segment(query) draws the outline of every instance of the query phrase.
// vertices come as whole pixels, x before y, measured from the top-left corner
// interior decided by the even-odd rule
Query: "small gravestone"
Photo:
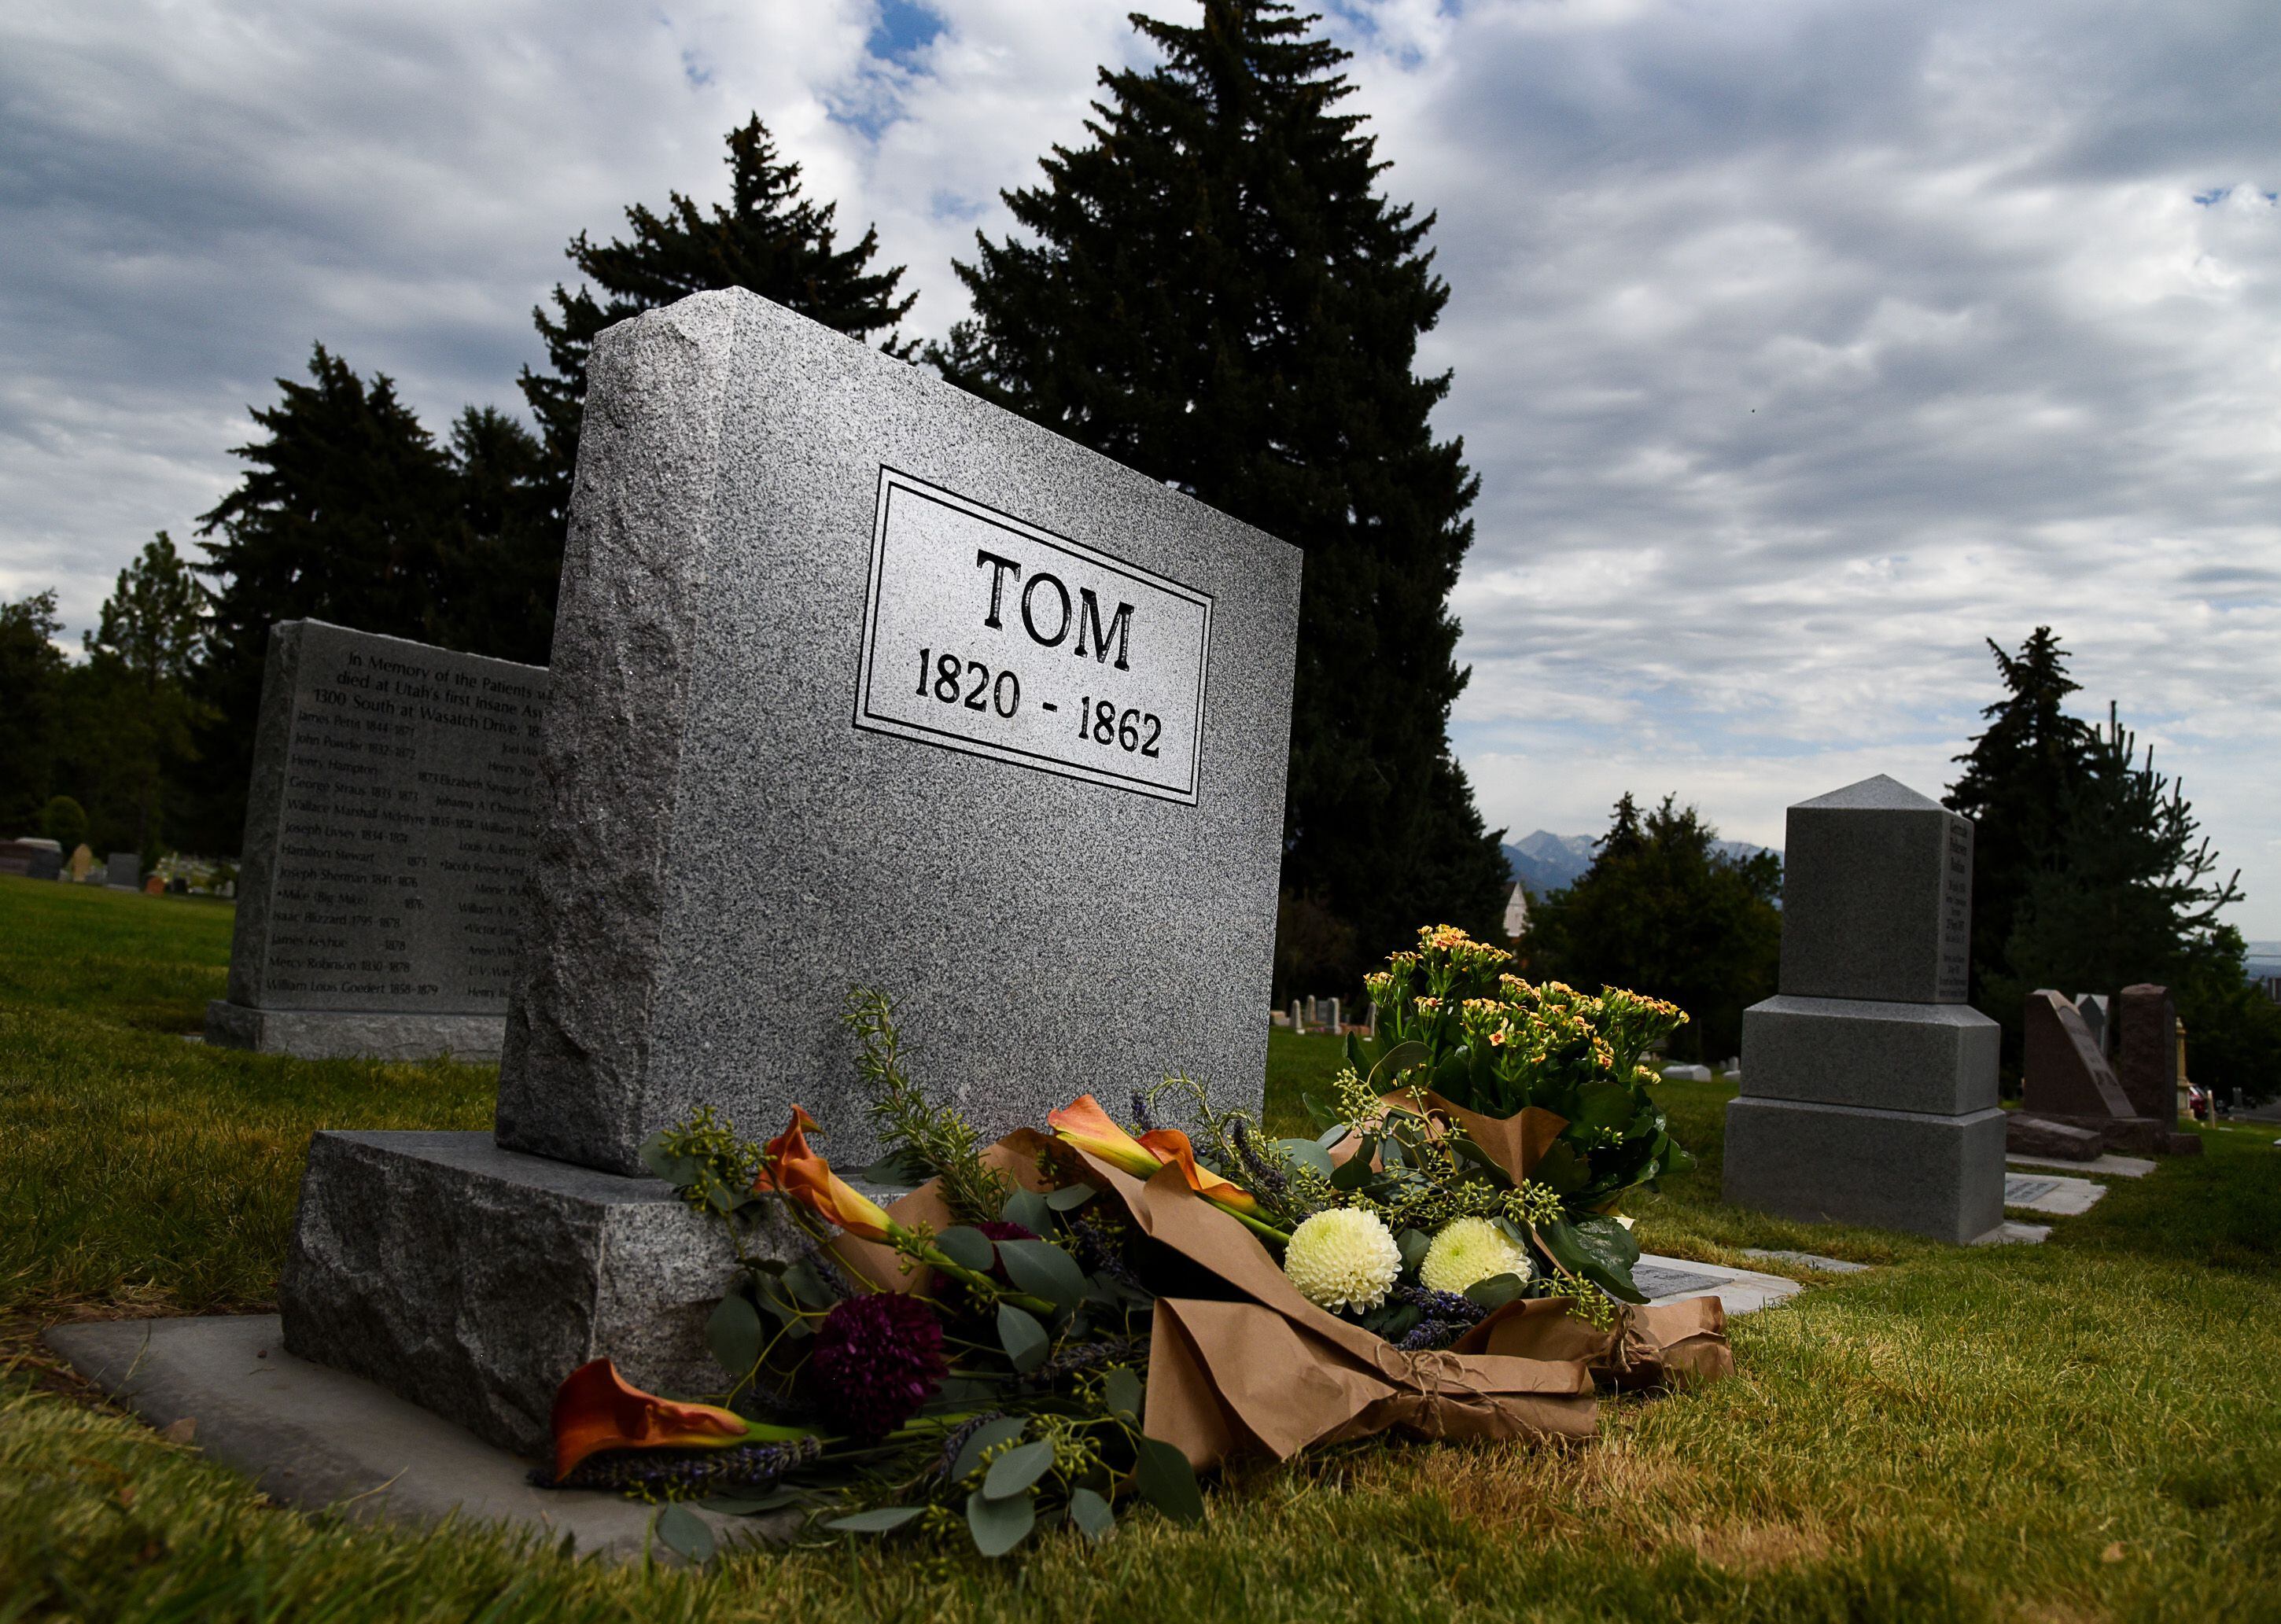
[[[2110,1053],[2109,1032],[2109,1000],[2103,994],[2086,994],[2079,995],[2073,1002],[2099,1052],[2103,1056]]]
[[[549,682],[545,670],[306,620],[272,627],[242,853],[228,997],[207,1007],[209,1043],[305,1056],[497,1059],[518,963],[525,874],[531,843],[539,726]]]
[[[1112,1100],[1178,1071],[1255,1110],[1262,1099],[1299,591],[1297,550],[914,368],[742,291],[703,293],[609,329],[594,344],[553,655],[524,969],[510,1012],[495,1134],[321,1133],[312,1146],[279,1297],[289,1349],[360,1373],[514,1449],[543,1446],[553,1388],[576,1365],[606,1352],[637,1385],[688,1393],[723,1387],[701,1333],[733,1261],[722,1232],[641,1171],[643,1141],[705,1103],[755,1139],[781,1131],[797,1102],[826,1119],[834,1163],[860,1169],[871,1153],[841,1006],[851,986],[879,987],[898,1000],[913,1075],[992,1138],[1089,1090]]]
[[[67,870],[71,881],[82,883],[88,880],[94,869],[94,858],[90,848],[83,843],[74,848],[68,861]]]
[[[2029,994],[2023,1006],[2023,1109],[2031,1113],[2064,1117],[2125,1118],[2138,1115],[2076,1008],[2056,992],[2041,990]]]
[[[2119,1147],[2175,1155],[2201,1155],[2204,1144],[2199,1134],[2179,1131],[2179,1094],[2183,1070],[2180,1028],[2173,998],[2166,986],[2139,983],[2122,989],[2118,1002],[2117,1080],[2137,1115],[2149,1123],[2151,1131],[2145,1142]]]
[[[1728,1107],[1724,1189],[1728,1201],[1794,1218],[1905,1229],[1959,1243],[1976,1241],[2002,1225],[2006,1114],[1998,1107],[1998,1026],[1966,1005],[1973,831],[1970,822],[1882,775],[1790,808],[1788,816],[1779,994],[1744,1012],[1742,1094]]]
[[[113,852],[107,855],[105,883],[110,888],[133,891],[142,889],[141,862],[139,855],[134,853]]]
[[[59,844],[52,839],[26,838],[0,843],[0,874],[10,874],[39,880],[54,880],[59,878],[62,869],[63,858]]]

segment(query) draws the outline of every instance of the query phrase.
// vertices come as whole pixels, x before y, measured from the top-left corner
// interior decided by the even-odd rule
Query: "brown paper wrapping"
[[[1285,1459],[1307,1449],[1394,1429],[1436,1440],[1588,1437],[1597,1430],[1596,1373],[1628,1388],[1731,1373],[1722,1311],[1716,1298],[1624,1311],[1617,1332],[1604,1332],[1567,1313],[1558,1298],[1507,1303],[1449,1349],[1412,1354],[1316,1306],[1298,1292],[1259,1240],[1233,1217],[1191,1191],[1174,1167],[1144,1181],[1091,1156],[1063,1148],[1148,1236],[1207,1271],[1241,1295],[1238,1300],[1157,1298],[1143,1411],[1148,1435],[1175,1444],[1199,1471],[1246,1453]],[[893,1249],[842,1234],[833,1246],[843,1262],[884,1289],[918,1289],[923,1273],[905,1274]],[[1552,1128],[1519,1117],[1466,1121],[1483,1143],[1529,1164],[1563,1124],[1542,1111]],[[1043,1187],[1037,1160],[1056,1141],[1022,1129],[985,1152],[985,1159],[1028,1189]],[[889,1206],[897,1222],[945,1227],[955,1221],[932,1182]],[[1511,1130],[1496,1139],[1473,1126],[1475,1121]]]

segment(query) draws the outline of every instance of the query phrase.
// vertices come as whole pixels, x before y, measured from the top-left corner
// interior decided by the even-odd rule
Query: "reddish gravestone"
[[[2123,988],[2120,997],[2119,1083],[2137,1116],[2156,1118],[2168,1129],[2177,1126],[2177,1025],[2175,1006],[2166,986],[2141,984]]]
[[[2058,992],[2041,989],[2028,995],[2024,1007],[2023,1105],[2028,1111],[2048,1116],[2124,1118],[2149,1114],[2135,1109],[2076,1008]]]

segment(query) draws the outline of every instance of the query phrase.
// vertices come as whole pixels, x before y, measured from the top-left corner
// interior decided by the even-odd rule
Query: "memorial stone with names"
[[[272,628],[244,843],[228,998],[207,1007],[209,1042],[301,1056],[497,1059],[517,970],[537,781],[538,736],[548,685],[546,670],[305,620]]]
[[[779,1132],[797,1102],[825,1119],[823,1148],[842,1168],[870,1159],[842,1000],[857,985],[895,997],[916,1079],[994,1137],[1089,1090],[1112,1099],[1176,1071],[1254,1109],[1261,1101],[1299,587],[1298,551],[937,379],[740,290],[700,294],[610,329],[595,343],[553,653],[527,966],[511,1015],[495,1134],[322,1133],[313,1141],[280,1296],[289,1349],[368,1377],[511,1448],[538,1448],[554,1383],[603,1351],[638,1386],[684,1392],[720,1388],[701,1330],[729,1269],[715,1228],[640,1170],[642,1140],[707,1102],[755,1139]]]
[[[2005,1116],[1998,1102],[1999,1027],[1967,1005],[1973,828],[1969,821],[1883,775],[1790,808],[1787,822],[1780,993],[1744,1012],[1742,1094],[1728,1107],[1725,1199],[1789,1217],[1905,1229],[1961,1244],[1995,1231],[2003,1221]]]

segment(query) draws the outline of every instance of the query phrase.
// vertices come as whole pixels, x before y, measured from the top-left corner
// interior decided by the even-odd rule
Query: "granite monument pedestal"
[[[1786,842],[1780,994],[1744,1012],[1742,1095],[1728,1106],[1725,1199],[1784,1216],[1908,1230],[1959,1244],[1977,1241],[2002,1226],[2006,1121],[1998,1102],[1999,1028],[1964,1004],[1971,875],[1971,824],[1883,776],[1790,808]]]

